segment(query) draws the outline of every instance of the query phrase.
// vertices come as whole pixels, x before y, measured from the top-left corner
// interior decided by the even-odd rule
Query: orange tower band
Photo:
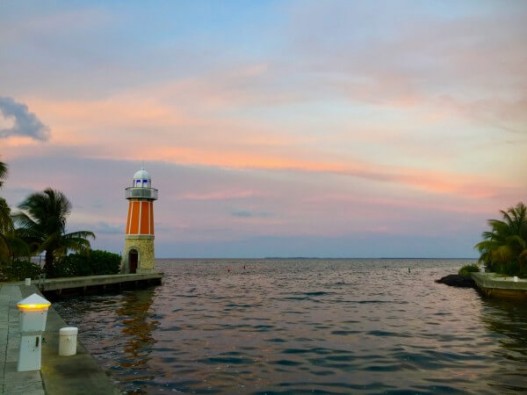
[[[154,235],[154,220],[153,201],[135,200],[130,200],[129,203],[127,220],[126,231],[126,235]]]

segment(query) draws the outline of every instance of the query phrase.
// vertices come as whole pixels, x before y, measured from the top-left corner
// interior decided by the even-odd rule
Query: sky
[[[0,2],[0,160],[9,166],[9,174],[0,193],[14,210],[31,193],[51,187],[65,193],[74,206],[67,225],[68,231],[91,230],[97,234],[92,247],[120,253],[123,247],[127,205],[123,190],[131,185],[133,174],[143,166],[152,175],[152,186],[159,190],[159,200],[155,202],[156,250],[157,257],[439,257],[478,257],[474,247],[491,218],[499,218],[500,211],[527,199],[527,3],[521,0],[385,1],[306,0],[218,1],[6,1]]]

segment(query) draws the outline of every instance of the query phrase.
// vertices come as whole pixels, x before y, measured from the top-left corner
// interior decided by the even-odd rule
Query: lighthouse
[[[136,172],[133,177],[132,186],[125,189],[125,194],[126,198],[129,202],[125,233],[125,243],[122,261],[122,273],[149,273],[154,271],[155,260],[154,247],[154,202],[158,196],[158,190],[151,187],[151,178],[149,173],[143,168]]]

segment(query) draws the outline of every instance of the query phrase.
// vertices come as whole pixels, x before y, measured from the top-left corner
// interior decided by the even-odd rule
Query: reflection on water
[[[208,260],[176,260],[157,263],[166,274],[163,285],[152,289],[64,301],[58,304],[59,313],[71,324],[80,327],[80,339],[127,394],[201,393],[206,394],[288,394],[295,393],[344,394],[352,393],[485,394],[527,392],[527,311],[524,305],[482,299],[473,289],[457,289],[434,283],[435,279],[455,271],[467,261],[415,260]]]
[[[482,321],[487,325],[488,329],[500,336],[500,344],[505,348],[509,350],[515,350],[525,356],[525,360],[527,363],[527,349],[524,348],[527,343],[527,304],[523,301],[519,301],[492,299],[485,299],[481,317]]]
[[[149,356],[152,350],[152,345],[156,342],[151,333],[158,327],[158,322],[151,318],[152,314],[149,310],[152,304],[153,298],[153,289],[148,289],[125,293],[119,308],[117,308],[116,313],[121,319],[123,325],[122,332],[123,336],[126,340],[123,358],[119,359],[119,364],[124,368],[137,369],[146,364],[150,360]]]
[[[119,381],[124,391],[128,394],[143,394],[147,393],[143,388],[143,383],[155,380],[155,373],[149,365],[153,346],[156,342],[153,334],[159,324],[151,308],[155,293],[155,288],[133,291],[126,291],[120,294],[110,294],[98,296],[75,297],[55,303],[54,306],[62,317],[71,325],[79,327],[79,334],[80,340],[88,350],[115,379]]]
[[[481,317],[482,321],[494,336],[494,340],[500,347],[495,352],[497,357],[510,363],[504,363],[500,365],[489,379],[489,385],[501,391],[504,389],[511,391],[527,391],[527,306],[524,301],[517,301],[493,299],[484,299]]]

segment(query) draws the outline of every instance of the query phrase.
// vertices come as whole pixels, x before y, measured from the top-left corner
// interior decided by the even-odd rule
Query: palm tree
[[[13,223],[10,214],[10,208],[8,205],[6,200],[0,197],[0,263],[6,262],[10,254],[10,248],[8,239],[7,235],[13,231]],[[7,175],[7,166],[4,162],[0,162],[0,189]]]
[[[525,274],[527,267],[527,207],[521,202],[515,206],[505,210],[500,210],[503,220],[490,219],[488,223],[492,230],[483,232],[482,236],[484,240],[476,244],[475,247],[480,253],[480,262],[484,262],[489,270],[507,274]]]
[[[18,235],[15,229],[11,215],[11,210],[6,200],[0,197],[0,265],[7,264],[9,261],[14,262],[16,258],[23,257],[30,257],[30,251],[27,245]],[[0,187],[2,186],[8,172],[8,166],[4,163],[0,161]]]
[[[6,178],[7,174],[7,166],[5,163],[1,162],[0,163],[0,188],[2,187],[4,179]]]
[[[0,264],[7,262],[9,257],[11,254],[11,250],[8,236],[13,230],[13,226],[12,221],[10,215],[10,209],[5,199],[0,197]]]
[[[42,192],[34,193],[27,197],[18,207],[22,211],[14,215],[15,222],[21,226],[17,230],[20,235],[30,246],[34,253],[45,252],[45,262],[44,269],[47,274],[53,274],[55,258],[66,255],[68,250],[83,251],[90,249],[88,238],[95,238],[94,233],[89,231],[78,231],[66,234],[66,219],[71,211],[71,204],[64,194],[48,187]]]

